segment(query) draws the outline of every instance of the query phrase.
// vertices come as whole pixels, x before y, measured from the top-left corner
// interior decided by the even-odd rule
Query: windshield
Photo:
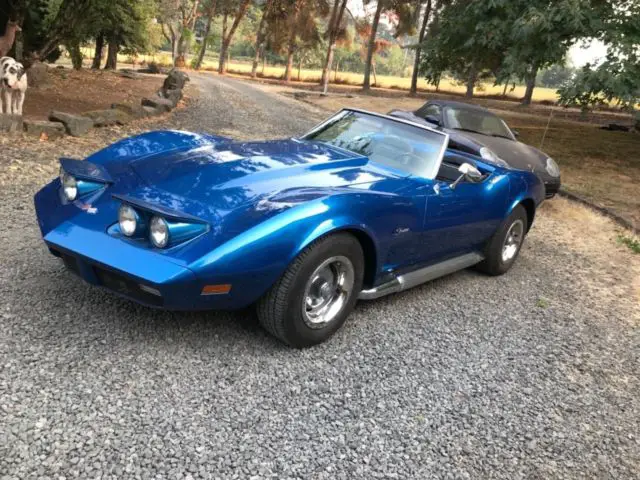
[[[431,179],[435,178],[447,141],[447,135],[436,131],[408,124],[378,115],[348,110],[343,110],[327,121],[303,137],[303,139],[324,142],[366,156],[372,161],[416,175]]]
[[[485,111],[452,107],[446,107],[445,112],[446,124],[448,128],[478,133],[491,136],[503,137],[514,140],[514,138],[511,132],[503,121],[497,116]]]

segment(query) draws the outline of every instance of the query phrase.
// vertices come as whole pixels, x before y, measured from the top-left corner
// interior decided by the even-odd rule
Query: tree
[[[551,66],[541,71],[538,77],[538,83],[544,87],[551,88],[558,88],[564,85],[577,73],[575,69],[571,67],[568,67],[560,63]]]
[[[227,57],[230,44],[237,29],[240,22],[246,13],[251,0],[229,0],[225,5],[223,12],[224,17],[223,22],[223,30],[221,47],[219,57],[218,73],[222,74],[226,73],[227,65]],[[230,29],[227,30],[227,19],[229,15],[232,15],[234,19]]]
[[[376,38],[381,15],[384,11],[392,15],[396,26],[396,31],[394,35],[396,37],[404,33],[410,32],[414,27],[414,22],[413,5],[409,2],[405,0],[378,0],[372,22],[370,27],[365,64],[365,68],[363,86],[363,90],[369,90],[371,85],[370,80],[374,54],[379,51],[381,46],[389,47],[389,43],[385,44],[377,43]]]
[[[333,62],[334,52],[338,39],[346,33],[346,28],[343,24],[344,13],[346,8],[347,0],[334,0],[332,8],[329,22],[326,33],[327,43],[327,51],[323,67],[321,79],[321,85],[325,93],[328,87],[329,77]]]
[[[514,76],[525,81],[526,89],[522,103],[527,105],[531,103],[538,73],[542,69],[563,61],[568,50],[578,39],[586,37],[602,29],[602,17],[611,9],[611,4],[601,0],[516,0],[504,4],[500,15],[510,27],[503,32],[507,46],[504,62],[498,73],[498,78],[509,78]]]
[[[172,59],[174,66],[185,67],[185,57],[188,46],[188,40],[192,38],[192,33],[194,29],[199,13],[200,0],[158,0],[158,19],[162,26],[162,31],[165,38],[171,45],[172,53]]]
[[[203,40],[196,60],[193,67],[197,70],[201,68],[204,58],[211,30],[211,27],[216,11],[218,0],[205,0],[201,5],[204,9],[204,16],[207,18],[203,35]]]
[[[445,71],[449,72],[457,79],[466,84],[466,97],[472,97],[476,83],[488,72],[495,71],[502,64],[504,45],[502,32],[506,27],[498,14],[501,7],[510,0],[460,0],[445,3],[438,15],[438,22],[433,22],[427,34],[428,40],[421,45],[421,68],[429,82],[433,84],[437,84]]]
[[[576,105],[586,110],[600,104],[614,102],[635,115],[636,128],[640,129],[640,117],[634,108],[640,103],[640,52],[638,48],[640,44],[640,4],[635,0],[621,0],[602,17],[602,31],[600,37],[608,47],[606,58],[598,65],[587,64],[568,82],[559,91],[561,105]]]
[[[422,15],[421,24],[418,37],[418,45],[421,45],[425,41],[426,29],[431,16],[432,8],[432,0],[427,0],[424,8],[424,12]],[[421,49],[417,48],[415,52],[414,64],[409,95],[414,97],[417,93],[417,85],[420,68],[421,53]],[[419,0],[417,12],[421,11],[423,4],[423,0]]]
[[[254,60],[252,64],[251,77],[254,78],[257,76],[257,69],[260,57],[260,52],[264,45],[266,34],[267,20],[272,10],[274,0],[266,0],[263,7],[261,18],[256,35],[255,52]]]

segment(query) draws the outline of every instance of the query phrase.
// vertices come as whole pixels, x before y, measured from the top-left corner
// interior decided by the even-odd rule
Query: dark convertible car
[[[446,100],[431,100],[415,111],[411,112],[396,110],[390,111],[389,115],[438,128],[449,134],[450,138],[449,148],[480,156],[491,161],[502,160],[511,167],[531,171],[539,177],[544,184],[547,198],[553,197],[558,191],[561,184],[559,168],[555,161],[542,151],[517,140],[518,133],[510,129],[502,119],[485,108],[476,105]]]

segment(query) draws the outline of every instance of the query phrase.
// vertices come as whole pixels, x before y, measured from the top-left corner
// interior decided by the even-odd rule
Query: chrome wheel
[[[353,263],[345,256],[335,256],[326,260],[314,271],[306,285],[303,298],[303,318],[306,325],[311,328],[317,329],[325,326],[337,317],[347,303],[353,291],[355,277]]]
[[[510,227],[505,238],[502,249],[502,261],[505,263],[510,261],[515,257],[518,252],[522,242],[524,234],[524,225],[522,220],[516,220]]]

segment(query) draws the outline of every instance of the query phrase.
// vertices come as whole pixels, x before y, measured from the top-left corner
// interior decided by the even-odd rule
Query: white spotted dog
[[[0,60],[0,86],[2,101],[0,105],[0,113],[4,113],[22,115],[23,104],[25,99],[26,91],[28,87],[27,76],[23,65],[10,57],[2,57]]]

